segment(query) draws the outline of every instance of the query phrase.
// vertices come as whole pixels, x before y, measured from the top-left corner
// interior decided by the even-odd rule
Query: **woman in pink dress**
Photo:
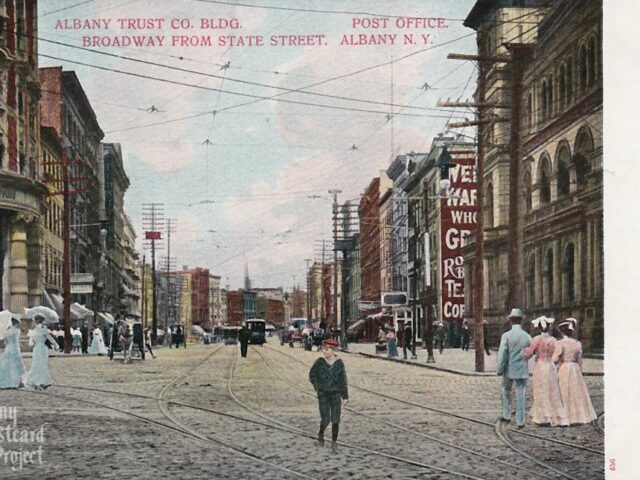
[[[554,319],[543,316],[532,321],[533,326],[540,330],[540,335],[534,337],[530,345],[523,352],[523,357],[529,360],[535,353],[536,357],[532,381],[533,401],[530,413],[533,422],[538,425],[565,426],[569,425],[567,417],[562,401],[561,393],[559,388],[557,370],[552,358],[558,341],[549,334],[549,330],[553,323]]]
[[[597,418],[582,372],[582,352],[581,343],[573,337],[576,329],[577,321],[572,317],[557,325],[563,337],[559,342],[553,356],[553,361],[559,364],[558,372],[559,384],[563,403],[570,424],[578,424],[589,423]]]

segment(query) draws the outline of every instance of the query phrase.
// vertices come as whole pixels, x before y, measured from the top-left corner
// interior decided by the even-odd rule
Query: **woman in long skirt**
[[[386,335],[388,346],[387,345],[388,351],[387,350],[388,357],[394,358],[398,356],[397,343],[397,338],[393,327],[391,327]]]
[[[536,357],[532,380],[533,402],[530,413],[533,422],[539,425],[564,426],[569,425],[567,417],[562,401],[558,380],[557,370],[552,358],[557,346],[557,340],[548,333],[555,319],[543,316],[531,321],[541,334],[534,337],[530,345],[523,352],[523,357],[529,360],[535,353]]]
[[[5,331],[5,349],[3,353],[0,357],[0,389],[12,389],[19,388],[22,384],[22,379],[25,369],[20,350],[19,341],[20,331],[19,327],[20,321],[18,318],[12,317],[11,321],[12,325]]]
[[[88,353],[92,354],[105,355],[109,353],[104,343],[102,332],[100,328],[96,327],[93,333],[93,339],[90,347],[89,348]]]
[[[37,389],[41,389],[46,388],[53,383],[49,368],[49,356],[48,349],[45,343],[47,339],[55,346],[57,344],[51,336],[47,327],[43,322],[44,318],[40,316],[35,316],[37,324],[31,335],[31,339],[35,345],[32,354],[32,360],[30,368],[24,378],[24,382],[25,386]]]
[[[570,318],[557,325],[563,337],[559,342],[553,356],[553,361],[559,364],[558,373],[559,383],[563,404],[570,424],[582,424],[591,422],[597,418],[582,372],[582,353],[581,342],[573,338],[577,324],[576,319]]]

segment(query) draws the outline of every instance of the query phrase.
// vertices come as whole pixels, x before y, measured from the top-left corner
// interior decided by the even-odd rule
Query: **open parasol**
[[[59,323],[59,317],[57,313],[53,310],[47,307],[43,306],[38,306],[31,308],[24,308],[25,313],[29,318],[33,319],[37,316],[42,316],[46,324],[51,325]]]

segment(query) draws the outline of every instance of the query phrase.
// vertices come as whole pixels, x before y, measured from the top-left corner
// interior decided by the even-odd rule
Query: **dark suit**
[[[88,353],[89,334],[89,330],[87,326],[82,326],[80,330],[82,335],[81,348],[82,353]]]
[[[241,349],[241,356],[246,358],[247,354],[249,339],[249,335],[250,335],[247,329],[246,328],[242,328],[239,332],[239,338]]]

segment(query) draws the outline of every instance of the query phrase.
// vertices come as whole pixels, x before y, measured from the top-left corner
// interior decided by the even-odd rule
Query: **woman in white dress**
[[[93,333],[93,339],[88,351],[90,354],[107,355],[108,351],[104,343],[102,332],[100,328],[96,327]]]
[[[30,332],[30,341],[35,345],[32,354],[32,359],[30,369],[24,377],[24,385],[36,389],[45,389],[53,383],[49,368],[49,352],[45,343],[48,339],[57,351],[57,344],[49,332],[48,328],[43,322],[44,318],[36,315],[35,319],[37,323],[36,327]]]
[[[0,389],[14,389],[19,388],[22,384],[22,379],[25,369],[20,350],[19,342],[20,330],[19,328],[20,320],[14,316],[11,320],[12,324],[4,333],[4,338],[6,347],[0,358]]]

